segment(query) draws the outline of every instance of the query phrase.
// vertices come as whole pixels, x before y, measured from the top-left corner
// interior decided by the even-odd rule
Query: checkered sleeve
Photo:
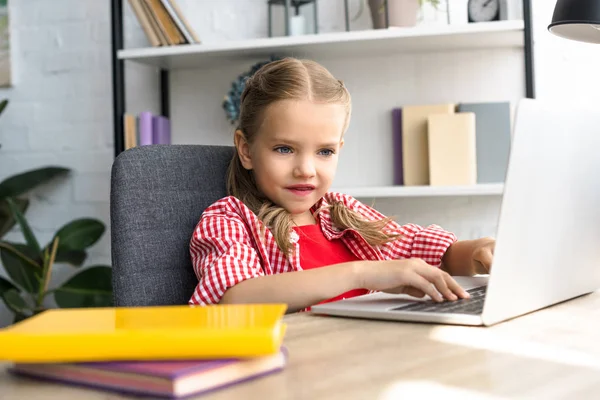
[[[195,229],[190,242],[190,250],[194,271],[199,281],[192,296],[188,303],[192,305],[218,304],[226,290],[245,280],[264,275],[259,256],[251,241],[249,233],[242,221],[223,216],[215,215],[204,215]]]
[[[397,232],[402,235],[399,239],[385,244],[381,250],[383,255],[388,259],[417,258],[422,259],[429,264],[435,266],[441,266],[442,258],[450,246],[457,241],[456,235],[443,229],[437,225],[431,225],[424,227],[414,224],[410,224],[400,225],[395,223],[391,223],[390,229]]]
[[[424,227],[412,223],[401,225],[391,220],[384,229],[387,233],[394,233],[402,235],[396,240],[385,244],[380,247],[381,254],[387,259],[421,258],[426,262],[434,266],[441,266],[442,257],[450,246],[457,241],[456,235],[443,229],[437,225],[431,225]],[[373,208],[364,204],[349,196],[337,194],[337,200],[342,201],[349,207],[358,212],[368,220],[379,220],[385,218],[385,216]]]

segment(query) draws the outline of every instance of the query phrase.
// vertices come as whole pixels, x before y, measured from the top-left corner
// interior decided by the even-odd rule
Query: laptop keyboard
[[[430,300],[408,304],[392,309],[392,311],[399,311],[447,313],[471,314],[476,315],[481,314],[483,310],[484,300],[487,286],[483,286],[467,290],[471,297],[468,299],[461,299],[454,301],[445,301],[440,303]]]

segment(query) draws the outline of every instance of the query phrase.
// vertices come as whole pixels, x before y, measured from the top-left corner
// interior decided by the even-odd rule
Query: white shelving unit
[[[247,61],[267,58],[272,55],[302,57],[317,59],[363,59],[390,54],[445,53],[465,50],[513,48],[528,51],[525,35],[526,28],[523,19],[482,23],[473,23],[461,25],[437,25],[317,34],[288,37],[263,38],[213,43],[118,50],[115,55],[119,60],[129,61],[160,68],[165,74],[173,70],[216,69],[229,63],[243,63]],[[340,187],[331,189],[361,198],[386,198],[452,196],[495,196],[503,194],[503,183],[450,187],[420,186],[412,187],[408,186]]]
[[[134,61],[168,70],[217,66],[225,63],[279,54],[308,57],[343,57],[360,55],[364,57],[393,53],[412,52],[451,51],[465,49],[504,47],[515,47],[520,48],[524,46],[523,30],[525,23],[521,20],[510,20],[484,23],[475,23],[461,25],[421,26],[406,28],[395,28],[285,37],[263,38],[212,44],[203,44],[120,50],[117,54],[119,59]]]
[[[466,186],[395,186],[373,187],[349,187],[333,188],[330,190],[347,194],[357,198],[386,198],[409,197],[431,197],[454,196],[479,196],[502,195],[504,184],[499,183],[497,184],[482,184]]]

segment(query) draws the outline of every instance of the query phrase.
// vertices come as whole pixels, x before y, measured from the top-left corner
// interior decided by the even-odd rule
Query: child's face
[[[272,201],[290,212],[297,225],[309,224],[314,222],[309,210],[329,189],[335,176],[339,153],[343,143],[342,137],[346,114],[343,106],[335,104],[320,104],[307,101],[299,101],[283,100],[270,105],[265,112],[264,120],[251,147],[247,147],[246,155],[240,154],[244,168],[253,169],[257,184],[264,194]]]

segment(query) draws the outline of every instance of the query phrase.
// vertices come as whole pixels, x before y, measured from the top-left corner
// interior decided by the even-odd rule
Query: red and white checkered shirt
[[[199,282],[188,304],[197,305],[217,304],[227,289],[247,279],[286,272],[302,270],[299,254],[298,235],[292,230],[290,240],[296,246],[295,251],[288,257],[279,248],[272,234],[267,228],[264,241],[259,233],[262,223],[257,217],[243,202],[231,195],[214,203],[205,210],[193,233],[190,243],[190,251],[194,269]],[[329,209],[325,208],[316,217],[327,240],[340,239],[356,257],[362,260],[383,260],[413,258],[420,258],[432,265],[439,266],[442,258],[448,247],[457,240],[455,235],[442,229],[436,225],[431,225],[425,228],[412,224],[400,225],[392,221],[384,228],[389,232],[400,233],[403,237],[380,246],[370,246],[358,232],[351,229],[341,230],[332,225]],[[349,196],[339,193],[329,192],[311,208],[312,212],[335,201],[341,202],[347,207],[359,213],[368,220],[378,220],[384,218],[381,213]]]

